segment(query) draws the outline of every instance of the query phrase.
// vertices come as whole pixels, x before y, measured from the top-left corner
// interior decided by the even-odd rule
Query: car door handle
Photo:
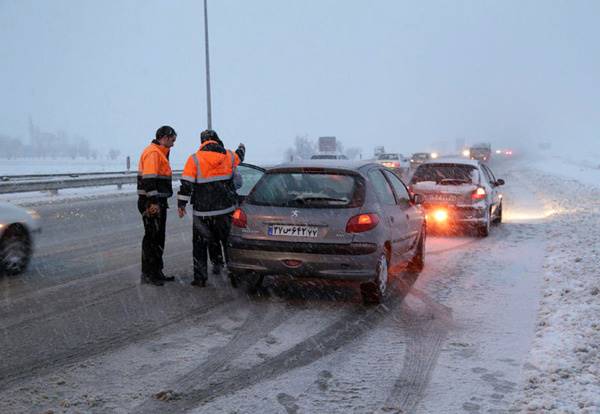
[[[391,223],[392,222],[393,223],[394,222],[394,218],[395,217],[391,216],[389,218]]]

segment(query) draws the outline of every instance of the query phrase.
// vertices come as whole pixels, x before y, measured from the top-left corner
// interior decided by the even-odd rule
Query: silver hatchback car
[[[387,289],[390,275],[407,268],[416,274],[424,267],[426,227],[425,216],[420,206],[420,196],[411,198],[406,187],[399,177],[379,164],[347,161],[308,161],[301,164],[285,164],[269,169],[258,182],[239,209],[234,212],[232,230],[228,247],[228,266],[232,283],[236,286],[239,280],[259,285],[265,275],[305,278],[354,281],[360,283],[363,300],[368,303],[380,303]]]

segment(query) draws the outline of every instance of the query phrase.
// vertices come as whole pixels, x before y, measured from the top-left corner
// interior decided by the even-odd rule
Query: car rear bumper
[[[480,224],[485,223],[487,207],[485,205],[481,206],[441,205],[423,205],[427,214],[427,221],[428,225],[440,225],[445,223],[456,224]],[[434,215],[437,210],[442,210],[447,212],[447,216],[446,220],[440,221],[436,220]]]
[[[250,273],[265,275],[281,275],[301,278],[356,281],[368,281],[374,278],[380,250],[376,244],[366,243],[334,244],[319,244],[246,240],[238,237],[230,237],[228,249],[228,269],[237,274]]]

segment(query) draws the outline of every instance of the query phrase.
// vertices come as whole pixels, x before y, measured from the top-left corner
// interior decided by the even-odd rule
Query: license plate
[[[441,194],[432,194],[426,196],[426,200],[429,201],[438,201],[453,202],[457,200],[457,198],[455,195]]]
[[[280,236],[303,237],[307,237],[314,238],[318,237],[319,231],[318,227],[305,226],[293,225],[270,225],[268,228],[268,236]]]

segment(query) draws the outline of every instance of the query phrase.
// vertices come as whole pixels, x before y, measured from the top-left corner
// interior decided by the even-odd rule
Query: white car
[[[21,208],[8,203],[0,202],[0,274],[15,275],[24,272],[28,265],[33,251],[33,239],[35,234],[41,231],[40,217],[37,212]]]
[[[407,160],[402,154],[398,153],[383,153],[377,156],[377,163],[378,163],[386,167],[399,172],[400,174],[404,174],[408,169],[408,165]]]

